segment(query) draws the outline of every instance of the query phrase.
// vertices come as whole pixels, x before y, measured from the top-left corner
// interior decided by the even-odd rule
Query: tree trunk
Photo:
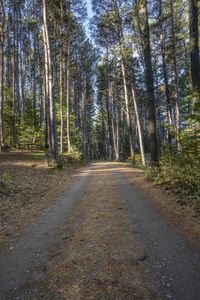
[[[135,84],[133,81],[131,84],[131,88],[133,100],[135,113],[137,125],[139,138],[140,150],[141,151],[142,163],[145,167],[146,165],[145,154],[144,150],[143,137],[141,125],[139,113],[138,108],[138,99]]]
[[[14,25],[13,34],[13,57],[12,80],[12,85],[13,99],[12,116],[12,144],[15,145],[16,145],[17,141],[16,124],[16,30]],[[13,19],[15,25],[16,19],[16,5],[14,0],[13,0],[13,4],[14,14]]]
[[[53,147],[52,144],[52,140],[51,138],[52,134],[52,130],[50,116],[50,110],[49,91],[49,73],[48,62],[47,49],[46,36],[45,32],[45,28],[43,25],[43,36],[44,44],[45,62],[45,73],[44,80],[45,86],[44,86],[45,104],[45,122],[46,126],[45,135],[45,143],[50,148],[51,152]]]
[[[60,121],[61,125],[60,126],[60,153],[63,154],[63,146],[64,130],[64,124],[63,107],[63,68],[62,59],[62,55],[61,53],[60,62]]]
[[[66,86],[67,90],[66,100],[67,104],[67,138],[68,152],[72,151],[71,150],[71,146],[70,131],[70,38],[67,42],[67,57],[66,72],[67,82]]]
[[[129,101],[128,92],[126,76],[125,65],[123,57],[121,57],[121,66],[123,81],[123,85],[125,101],[126,112],[127,122],[128,134],[129,138],[130,152],[132,158],[133,158],[135,153],[134,154],[134,149],[132,137],[132,128],[130,112],[130,105]]]
[[[147,91],[147,95],[148,115],[149,119],[148,132],[150,145],[151,161],[153,163],[158,161],[157,137],[156,130],[156,126],[155,105],[154,84],[152,65],[151,52],[150,39],[149,26],[148,17],[147,0],[144,0],[144,9],[145,13],[144,20],[144,33],[143,37],[144,49],[144,54],[145,72],[145,76]]]
[[[36,38],[36,33],[34,32],[33,40],[34,48],[34,53],[33,70],[33,125],[36,130],[38,125],[37,122],[37,118],[36,101],[36,92],[37,88],[36,81],[36,66],[37,62],[36,55],[37,42],[36,40],[37,36]]]
[[[5,139],[4,120],[4,36],[5,18],[5,14],[3,0],[0,1],[0,5],[2,12],[2,18],[0,28],[0,134],[1,136],[0,147],[2,151],[5,145]]]
[[[53,92],[53,82],[52,69],[51,52],[48,27],[47,19],[48,11],[47,4],[47,0],[42,0],[43,6],[43,36],[44,40],[45,60],[45,64],[46,80],[47,80],[46,84],[49,88],[47,89],[50,107],[50,112],[51,132],[52,150],[54,158],[54,160],[58,163],[59,158],[58,157],[58,147],[57,134],[56,115],[55,104],[55,100]]]
[[[86,107],[87,89],[87,83],[85,79],[83,83],[83,88],[81,100],[81,115],[82,139],[82,145],[84,157],[87,159],[88,157],[88,151],[87,134],[87,124]]]
[[[180,106],[179,83],[179,79],[177,61],[176,42],[176,36],[174,20],[174,7],[173,0],[171,0],[170,3],[171,9],[171,13],[172,39],[173,57],[174,69],[175,87],[175,99],[176,119],[176,134],[177,148],[179,152],[181,150],[181,146],[179,137],[180,129]]]
[[[125,50],[124,43],[124,37],[123,26],[121,16],[119,11],[118,4],[116,0],[112,0],[113,6],[116,16],[116,24],[118,33],[120,52],[121,70],[122,72],[123,84],[125,103],[126,110],[127,124],[128,132],[130,151],[131,157],[134,157],[135,153],[134,152],[134,145],[132,135],[131,113],[130,108],[130,104],[128,95],[128,91],[126,73],[126,62],[124,50]]]
[[[168,128],[168,141],[169,147],[171,144],[171,131],[173,123],[172,122],[172,111],[170,95],[168,79],[166,63],[165,56],[165,51],[164,46],[162,41],[161,43],[162,60],[163,72],[164,81],[165,89],[165,95],[167,110]]]
[[[47,89],[46,78],[45,74],[43,78],[44,100],[44,114],[45,126],[44,131],[45,143],[45,147],[47,147],[47,145],[50,145],[49,128],[49,111],[48,98]]]
[[[108,86],[109,90],[109,95],[110,96],[106,97],[106,106],[107,114],[108,130],[108,136],[110,137],[108,137],[109,159],[110,161],[113,157],[113,147],[112,130],[112,116],[110,107],[112,103],[112,93],[111,82],[108,83],[109,87]]]
[[[111,96],[112,114],[112,128],[113,144],[114,148],[115,160],[118,161],[120,160],[119,145],[119,113],[118,108],[116,104],[115,96],[113,84],[111,84]]]
[[[60,29],[60,153],[63,154],[63,148],[64,130],[64,123],[63,106],[63,67],[62,50],[62,44],[63,42],[62,37],[62,33]],[[63,23],[63,1],[61,0],[61,26]]]
[[[194,112],[196,111],[195,104],[200,102],[200,71],[199,50],[199,46],[198,41],[199,43],[198,23],[198,0],[189,0],[189,11],[190,31],[190,46],[191,66],[191,72],[192,82],[193,96]]]

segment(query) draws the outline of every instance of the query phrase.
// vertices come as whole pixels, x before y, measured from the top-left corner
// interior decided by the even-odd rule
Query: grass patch
[[[40,152],[35,152],[31,153],[31,159],[36,160],[37,160],[41,161],[45,159],[45,152],[43,151],[38,151]]]

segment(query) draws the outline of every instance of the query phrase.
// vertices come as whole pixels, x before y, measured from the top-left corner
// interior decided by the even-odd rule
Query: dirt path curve
[[[124,172],[129,169],[122,164],[102,162],[92,163],[76,177],[78,178],[57,202],[42,213],[40,217],[27,229],[16,244],[9,248],[7,252],[0,257],[0,299],[120,299],[169,299],[194,300],[199,299],[200,291],[200,257],[198,251],[190,246],[186,238],[177,233],[173,227],[152,202],[133,184],[129,183]]]

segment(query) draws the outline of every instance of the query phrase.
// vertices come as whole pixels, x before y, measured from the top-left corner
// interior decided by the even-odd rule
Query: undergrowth
[[[45,157],[45,160],[49,168],[49,169],[53,170],[57,169],[62,170],[64,165],[71,164],[79,164],[83,162],[83,153],[78,150],[74,148],[73,147],[69,153],[66,152],[61,155],[59,155],[58,161],[55,161],[50,151],[47,151],[43,156],[43,160]]]
[[[83,156],[82,152],[81,152],[78,150],[74,148],[75,149],[70,149],[72,150],[68,153],[64,153],[61,158],[65,163],[69,163],[74,164],[75,162],[75,164],[83,162]]]
[[[9,192],[12,181],[10,174],[8,172],[4,172],[0,174],[0,193],[3,194],[8,194]]]
[[[174,151],[171,149],[165,152],[160,160],[159,167],[147,167],[145,170],[145,174],[146,178],[163,185],[167,188],[171,190],[180,196],[180,200],[187,203],[190,202],[194,203],[196,209],[200,210],[200,167],[199,136],[194,135],[191,131],[182,137],[182,148],[180,152]]]

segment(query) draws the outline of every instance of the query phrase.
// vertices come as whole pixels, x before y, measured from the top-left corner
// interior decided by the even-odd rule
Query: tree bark
[[[12,116],[12,144],[15,146],[17,142],[16,124],[16,30],[14,25],[13,33],[13,60],[12,77],[12,85],[13,99]],[[13,18],[14,23],[15,25],[16,19],[16,5],[15,0],[13,0],[13,11],[14,9]]]
[[[119,111],[116,102],[117,101],[115,97],[116,97],[116,92],[115,94],[114,90],[115,89],[112,82],[110,87],[111,91],[111,97],[112,115],[112,131],[113,141],[114,151],[115,157],[114,157],[116,161],[118,161],[120,160],[120,156],[119,137]]]
[[[143,35],[144,51],[145,74],[145,78],[147,90],[147,98],[148,116],[149,120],[148,129],[148,133],[150,145],[151,161],[153,163],[158,161],[157,137],[156,130],[156,124],[155,103],[154,86],[154,82],[152,66],[151,52],[150,39],[150,34],[148,17],[147,0],[144,0],[144,31]]]
[[[70,53],[70,37],[67,42],[67,57],[66,72],[66,76],[67,82],[66,86],[67,90],[66,98],[67,108],[67,140],[68,152],[72,151],[71,150],[71,146],[70,129]]]
[[[45,60],[45,65],[46,79],[47,91],[49,100],[50,108],[50,114],[51,134],[52,148],[51,150],[53,153],[54,160],[58,163],[59,158],[58,157],[58,147],[57,134],[56,115],[55,104],[55,100],[53,92],[53,83],[52,68],[51,51],[49,35],[48,24],[47,19],[48,11],[47,4],[47,0],[43,0],[42,2],[43,6],[43,36],[44,40]]]
[[[125,100],[126,114],[127,120],[127,124],[129,140],[130,150],[131,156],[133,159],[135,152],[134,154],[134,149],[132,137],[132,126],[131,122],[130,107],[129,99],[128,94],[127,82],[126,77],[125,65],[123,57],[121,57],[121,66],[123,81],[124,94]]]
[[[60,153],[63,154],[63,149],[64,129],[64,123],[63,106],[63,67],[62,50],[62,42],[63,44],[62,37],[62,33],[60,29]],[[63,1],[61,0],[61,26],[63,22]]]
[[[190,33],[190,47],[191,67],[192,86],[193,92],[193,97],[194,97],[193,101],[194,107],[194,113],[196,109],[195,104],[200,102],[200,71],[199,50],[199,45],[198,20],[198,0],[189,0],[189,13]]]
[[[181,146],[179,137],[180,129],[180,103],[179,86],[179,82],[178,69],[177,60],[176,41],[176,36],[174,20],[174,7],[173,0],[170,1],[171,11],[171,21],[172,39],[173,57],[174,70],[175,88],[175,100],[176,118],[176,136],[177,148],[179,152],[181,150]]]
[[[123,83],[124,95],[126,111],[127,123],[128,132],[130,151],[131,157],[134,157],[135,153],[134,152],[134,147],[132,135],[131,113],[130,107],[130,103],[128,94],[128,90],[126,74],[126,61],[124,51],[125,50],[124,43],[124,36],[122,20],[120,14],[117,2],[116,0],[112,0],[113,6],[116,16],[116,25],[118,33],[119,43],[120,51],[120,55],[121,67]]]
[[[63,106],[63,66],[62,59],[62,55],[61,53],[60,62],[60,124],[61,122],[60,127],[60,153],[63,154],[63,149],[64,149],[63,145],[64,133],[64,123]]]
[[[137,94],[136,87],[134,82],[131,83],[131,88],[133,100],[135,113],[137,125],[139,138],[140,149],[141,153],[142,161],[143,166],[146,166],[145,153],[144,148],[143,137],[141,125],[139,112],[138,109],[138,99]]]
[[[4,32],[5,22],[5,12],[4,7],[3,0],[1,0],[0,3],[0,7],[2,11],[2,20],[0,20],[0,131],[1,139],[0,144],[1,150],[4,148],[5,144],[5,138],[4,119],[4,46],[5,36]]]

